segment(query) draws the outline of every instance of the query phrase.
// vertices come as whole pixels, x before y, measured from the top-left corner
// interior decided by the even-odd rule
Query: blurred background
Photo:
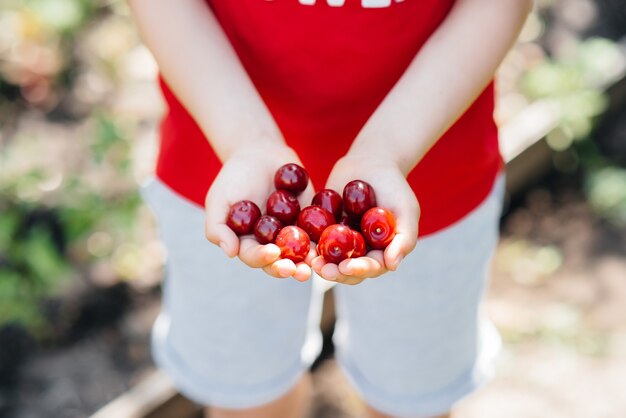
[[[149,52],[141,44],[125,2],[117,0],[3,0],[0,6],[0,417],[87,417],[109,404],[98,416],[153,417],[162,404],[175,402],[176,417],[194,416],[196,408],[175,393],[155,370],[149,354],[148,334],[159,307],[163,254],[150,214],[137,194],[138,185],[150,175],[156,153],[156,125],[163,107],[156,86],[156,66]],[[626,417],[626,104],[626,3],[622,0],[541,0],[499,72],[497,120],[501,128],[503,153],[509,165],[508,194],[487,308],[505,340],[494,382],[456,408],[454,418],[522,417],[619,418]],[[332,359],[332,346],[326,343],[324,354],[315,366],[317,417],[358,417],[363,407],[342,381]],[[137,388],[152,384],[152,407],[143,406]],[[332,308],[328,302],[324,326],[327,338],[332,332]],[[119,396],[133,401],[120,408]]]

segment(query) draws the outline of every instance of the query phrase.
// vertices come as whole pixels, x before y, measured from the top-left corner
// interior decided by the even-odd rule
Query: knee
[[[366,407],[367,413],[367,418],[395,418],[391,415],[389,415],[381,412],[369,406]],[[449,418],[451,417],[449,413],[446,413],[446,414],[434,416],[431,418]]]
[[[308,416],[310,411],[312,392],[312,387],[310,375],[305,372],[295,385],[285,393],[276,398],[258,406],[242,409],[214,407],[210,407],[205,410],[205,418],[271,418],[275,417],[298,418],[304,418]]]

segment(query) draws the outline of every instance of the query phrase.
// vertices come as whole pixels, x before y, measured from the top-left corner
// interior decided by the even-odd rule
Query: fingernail
[[[226,244],[222,241],[220,241],[219,244],[220,248],[226,253],[226,255],[230,256],[228,252],[228,250]]]
[[[399,255],[396,259],[394,263],[395,269],[397,269],[402,261],[404,257],[403,255]]]

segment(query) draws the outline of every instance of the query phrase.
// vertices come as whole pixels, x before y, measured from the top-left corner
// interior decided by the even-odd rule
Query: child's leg
[[[201,404],[218,408],[216,413],[252,409],[275,402],[280,407],[289,407],[294,399],[307,398],[307,380],[300,380],[321,349],[321,335],[319,331],[319,318],[321,311],[321,293],[314,292],[311,281],[302,284],[292,279],[275,279],[256,269],[251,269],[237,259],[228,259],[219,248],[208,242],[204,236],[204,213],[202,209],[188,202],[158,181],[153,181],[143,188],[143,194],[156,216],[160,234],[167,251],[166,276],[163,287],[163,307],[152,331],[152,352],[157,365],[169,375],[184,395]]]
[[[499,338],[495,330],[482,314],[480,307],[487,283],[491,258],[497,242],[503,178],[499,180],[488,199],[461,221],[443,231],[419,241],[416,248],[402,263],[399,269],[380,278],[368,280],[357,286],[335,286],[338,320],[335,336],[339,363],[356,390],[372,408],[393,417],[406,418],[430,418],[448,413],[455,403],[484,383],[490,374],[490,363],[499,346]]]
[[[310,410],[312,394],[311,376],[307,373],[301,377],[300,381],[286,394],[280,398],[269,403],[258,407],[247,409],[238,410],[219,408],[206,408],[205,415],[206,418],[274,418],[278,417],[293,418],[306,418]]]
[[[386,414],[380,412],[368,406],[367,411],[367,418],[394,418],[393,416]],[[448,418],[452,417],[448,414],[444,414],[446,415],[440,415],[436,417],[431,417],[434,418]]]

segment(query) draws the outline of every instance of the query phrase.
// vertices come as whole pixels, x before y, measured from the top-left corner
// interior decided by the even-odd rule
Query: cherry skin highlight
[[[378,207],[375,207],[368,210],[363,216],[361,223],[361,231],[365,240],[370,247],[374,249],[385,249],[390,243],[395,235],[396,221],[392,212],[387,209]]]
[[[297,263],[304,261],[310,249],[310,241],[309,237],[304,230],[296,226],[285,226],[279,233],[274,243],[281,249],[281,257],[285,259],[289,259]]]
[[[254,227],[254,234],[257,241],[261,244],[269,244],[274,242],[279,232],[283,227],[282,223],[276,218],[268,215],[264,215],[259,218]]]
[[[354,237],[355,247],[354,251],[351,256],[351,258],[356,258],[365,256],[367,252],[366,244],[364,239],[361,233],[357,231],[353,230],[352,229],[352,233]]]
[[[293,194],[284,190],[277,190],[270,195],[267,201],[266,208],[267,214],[276,218],[284,225],[289,225],[295,223],[299,214],[300,210],[299,202]]]
[[[245,235],[252,233],[255,224],[262,214],[258,206],[253,202],[246,200],[237,202],[231,206],[227,215],[226,223],[238,236]]]
[[[280,167],[275,174],[274,180],[274,184],[277,190],[287,190],[297,195],[306,189],[309,179],[308,174],[304,168],[294,163],[289,163]]]
[[[319,206],[333,214],[336,222],[340,220],[342,212],[343,206],[343,202],[341,196],[335,191],[331,189],[324,189],[319,192],[314,196],[312,201],[312,205]]]
[[[326,262],[338,264],[345,259],[349,258],[353,254],[355,247],[354,237],[351,229],[343,225],[335,224],[325,229],[321,236],[317,247],[319,254],[323,257]]]
[[[298,217],[297,226],[303,229],[309,236],[312,241],[318,242],[323,231],[330,225],[334,224],[335,220],[332,214],[328,211],[318,206],[308,206],[301,211]]]
[[[344,187],[343,194],[343,200],[344,210],[351,219],[358,222],[366,211],[376,206],[376,199],[374,190],[371,185],[361,180],[353,180]]]

